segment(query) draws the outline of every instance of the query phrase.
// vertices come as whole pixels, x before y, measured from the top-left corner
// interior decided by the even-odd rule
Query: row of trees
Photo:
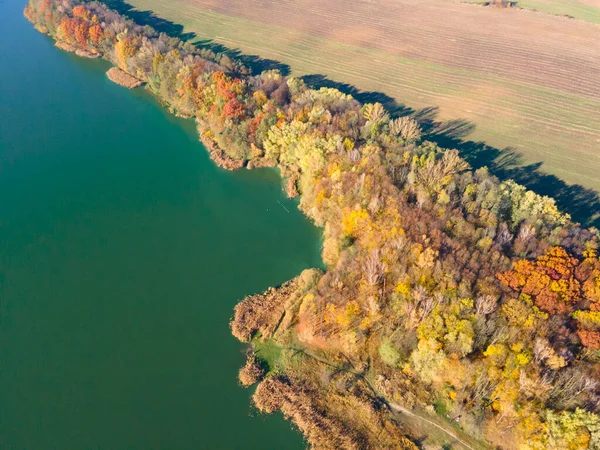
[[[408,117],[392,119],[380,104],[363,104],[333,88],[311,89],[300,79],[285,77],[273,70],[250,76],[241,64],[137,25],[95,2],[81,4],[72,0],[30,0],[25,16],[58,40],[98,54],[144,82],[158,98],[179,114],[196,117],[204,140],[220,150],[226,159],[244,164],[277,165],[288,179],[288,193],[301,192],[300,208],[324,230],[323,258],[329,268],[310,291],[290,324],[303,331],[295,336],[301,343],[333,356],[343,354],[360,366],[371,364],[371,373],[391,400],[428,406],[451,417],[461,417],[461,426],[474,436],[507,448],[597,448],[600,443],[600,406],[598,361],[600,344],[600,265],[596,232],[580,228],[557,209],[552,199],[540,196],[511,181],[500,182],[483,168],[473,172],[455,150],[444,150],[423,139],[418,123]]]

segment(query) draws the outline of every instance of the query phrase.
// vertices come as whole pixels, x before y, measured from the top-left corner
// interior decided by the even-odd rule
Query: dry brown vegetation
[[[264,375],[264,371],[261,366],[259,362],[253,354],[248,354],[247,360],[245,365],[240,369],[238,376],[241,385],[247,387],[252,385],[256,383],[261,380]]]
[[[77,49],[75,52],[77,56],[78,56],[90,59],[96,59],[100,57],[100,55],[96,53],[91,52],[81,49]]]
[[[271,337],[284,312],[284,305],[288,295],[296,289],[296,282],[293,280],[286,283],[279,289],[269,288],[266,292],[248,297],[236,305],[235,310],[234,318],[231,325],[233,335],[242,342],[248,342],[256,332],[260,332],[262,336],[266,338]]]
[[[325,390],[311,387],[305,376],[297,381],[284,376],[278,377],[269,377],[258,386],[253,397],[254,403],[261,412],[270,413],[281,410],[286,418],[290,418],[302,432],[311,447],[322,449],[378,449],[383,448],[396,449],[417,450],[417,446],[405,437],[397,425],[392,423],[386,413],[376,409],[372,404],[372,399],[364,396],[364,392],[357,388],[346,391],[341,395],[332,389]]]
[[[85,50],[61,41],[57,41],[55,44],[56,47],[68,52],[74,53],[78,56],[90,59],[96,59],[100,57],[100,56],[97,52]],[[130,78],[134,78],[128,74],[124,72],[118,74],[111,72],[111,75],[108,75],[111,80],[121,85],[121,82],[114,81],[112,77],[116,79],[123,80]],[[45,34],[48,31],[46,27],[38,27],[37,30]],[[136,79],[136,81],[141,83],[131,87],[136,87],[142,84],[139,80]],[[118,69],[110,69],[113,70],[120,70]]]
[[[201,124],[198,124],[198,131],[201,141],[207,149],[212,159],[218,167],[228,170],[234,170],[241,169],[244,165],[243,161],[240,161],[227,157],[210,136],[209,132],[206,127]]]
[[[64,42],[57,41],[55,44],[56,47],[68,52],[76,52],[77,48],[76,46],[68,44]]]
[[[130,89],[141,86],[143,82],[120,69],[115,67],[113,67],[107,71],[107,75],[109,79],[115,83]]]
[[[305,271],[297,277],[277,288],[269,288],[266,292],[247,297],[236,305],[233,319],[231,325],[233,335],[242,342],[249,342],[254,334],[259,333],[263,340],[273,336],[278,327],[287,328],[292,314],[295,310],[294,305],[300,301],[303,291],[311,287],[314,282],[320,277],[320,271],[313,269]]]

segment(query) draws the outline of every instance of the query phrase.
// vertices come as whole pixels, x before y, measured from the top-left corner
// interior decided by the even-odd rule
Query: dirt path
[[[336,369],[337,370],[348,372],[359,377],[364,380],[376,396],[384,402],[392,411],[412,417],[421,422],[424,422],[435,427],[454,440],[469,450],[477,450],[459,437],[452,431],[445,428],[424,416],[416,412],[410,410],[400,405],[390,401],[377,390],[370,381],[365,377],[363,373],[358,371],[353,368],[344,367],[333,363],[312,353],[300,348],[291,346],[285,348],[303,354],[321,363]]]
[[[455,434],[432,421],[412,411],[397,404],[388,401],[384,399],[390,408],[395,411],[416,418],[417,420],[426,422],[442,431],[443,432],[457,441],[465,447],[470,450],[476,450],[460,438]]]

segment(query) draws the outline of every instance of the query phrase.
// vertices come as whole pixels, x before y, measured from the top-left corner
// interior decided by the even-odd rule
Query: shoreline
[[[130,75],[121,69],[116,67],[111,67],[106,73],[107,77],[113,82],[125,88],[132,89],[143,85],[142,81]]]
[[[543,420],[558,412],[528,394],[501,402],[471,392],[479,381],[475,374],[512,364],[529,378],[545,367],[533,358],[534,342],[557,340],[542,324],[552,314],[568,311],[557,297],[535,299],[511,278],[510,268],[544,263],[546,257],[560,260],[552,264],[592,264],[600,270],[598,234],[578,227],[547,197],[539,196],[511,181],[501,183],[483,169],[473,172],[455,150],[446,150],[422,139],[421,129],[412,118],[392,118],[379,103],[364,105],[335,89],[311,89],[302,81],[270,70],[255,76],[243,75],[245,69],[211,53],[201,55],[178,40],[157,43],[160,38],[148,30],[116,34],[92,20],[104,7],[77,5],[61,19],[60,36],[84,26],[87,30],[55,45],[69,52],[94,44],[96,53],[115,65],[106,76],[129,89],[142,84],[175,116],[196,117],[198,136],[216,165],[227,170],[260,167],[279,167],[286,195],[300,198],[300,210],[323,230],[323,258],[327,271],[308,270],[280,286],[245,298],[236,305],[231,333],[254,348],[239,377],[243,385],[259,383],[253,400],[259,410],[269,413],[279,410],[301,429],[308,443],[317,448],[417,448],[411,438],[425,430],[437,437],[427,423],[476,446],[509,441],[509,448],[532,439],[550,439]],[[592,364],[596,330],[588,318],[596,306],[579,302],[572,316],[555,316],[571,333],[568,342],[585,364]],[[514,317],[530,317],[538,335],[514,343],[509,332],[493,340],[480,330],[486,322],[507,324],[514,336],[531,331]],[[421,416],[420,429],[411,428],[394,411],[428,410],[431,420]],[[450,414],[472,423],[484,420],[488,429],[454,427]],[[513,378],[500,376],[497,382],[498,397],[511,393]],[[36,11],[28,4],[24,14],[30,21],[43,20],[46,2]],[[506,434],[504,421],[528,413],[512,434]],[[576,370],[577,360],[556,356],[556,365]],[[526,429],[531,416],[540,426],[533,431]],[[442,401],[447,420],[436,408]],[[117,15],[119,25],[134,27]],[[35,26],[51,30],[54,22]],[[580,404],[585,404],[587,392],[581,391]]]

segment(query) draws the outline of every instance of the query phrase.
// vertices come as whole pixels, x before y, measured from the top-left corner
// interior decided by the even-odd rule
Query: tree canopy
[[[354,367],[368,367],[368,375],[388,401],[444,412],[447,418],[462,417],[460,427],[474,438],[502,448],[597,448],[600,443],[600,365],[600,266],[597,230],[582,229],[559,211],[551,198],[540,196],[511,181],[500,182],[484,168],[473,171],[455,150],[443,149],[428,141],[416,120],[409,117],[392,118],[380,103],[363,104],[333,88],[310,89],[302,80],[271,71],[253,75],[238,62],[135,24],[96,2],[82,3],[72,0],[31,0],[25,12],[27,18],[55,39],[98,54],[145,83],[148,89],[175,113],[196,118],[201,137],[218,163],[235,167],[278,166],[286,180],[289,195],[301,194],[300,209],[323,229],[323,258],[328,270],[282,291],[283,303],[255,301],[244,314],[243,341],[259,330],[264,338],[278,330],[280,342],[304,346],[334,360],[352,361]],[[270,381],[260,392],[288,391],[293,380],[302,380],[303,393],[325,391],[329,385],[316,379],[314,371],[292,362],[283,368],[288,381]],[[374,429],[380,430],[379,439],[395,436],[388,426],[372,416],[372,428],[355,428],[366,437]],[[330,409],[331,430],[344,431],[345,412]],[[279,407],[288,408],[293,396],[287,392]],[[299,421],[304,417],[298,411],[287,414]],[[359,395],[349,389],[347,395],[368,396],[367,388]]]

